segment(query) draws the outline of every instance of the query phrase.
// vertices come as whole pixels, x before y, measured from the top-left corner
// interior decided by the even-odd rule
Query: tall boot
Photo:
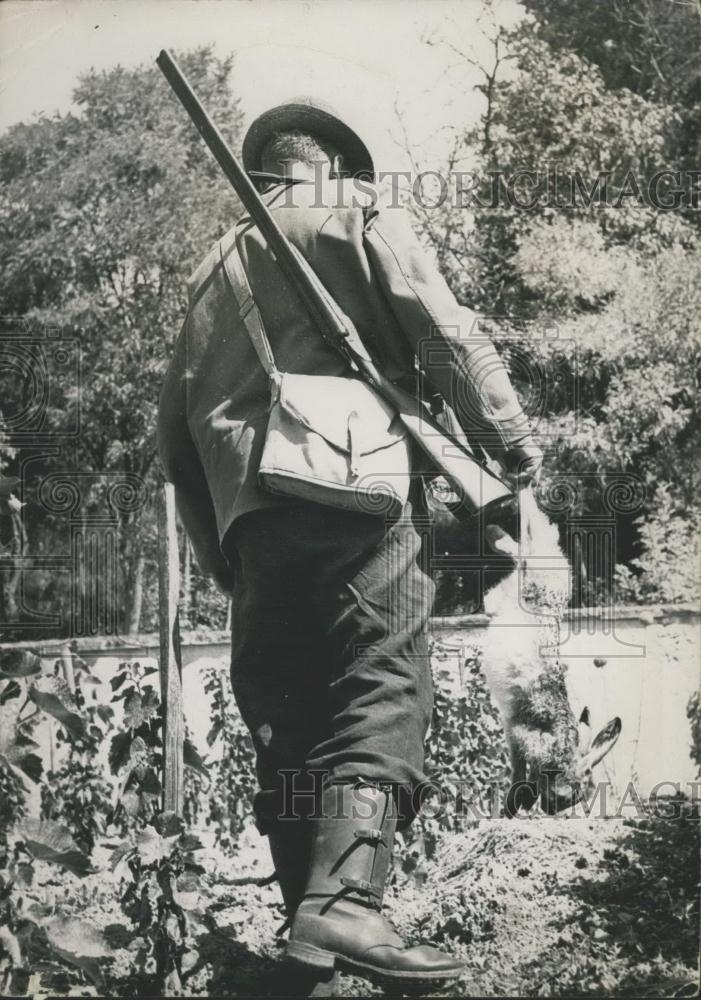
[[[303,819],[281,820],[270,830],[268,835],[270,852],[280,888],[287,917],[290,921],[303,897],[308,876],[311,851],[311,838],[312,832],[309,822]]]
[[[307,820],[301,819],[279,822],[268,834],[270,851],[281,892],[288,922],[292,918],[302,898],[308,878],[312,830]],[[306,998],[332,997],[336,995],[337,977],[333,970],[319,970],[304,968],[285,960],[273,972],[269,982],[270,995]]]
[[[464,969],[459,961],[429,945],[407,947],[380,912],[384,887],[390,863],[396,820],[393,798],[385,790],[372,786],[338,785],[325,790],[322,800],[323,818],[311,821],[314,829],[312,842],[309,878],[303,899],[296,910],[287,947],[287,957],[301,965],[318,970],[339,968],[364,976],[400,984],[432,983],[455,980]]]

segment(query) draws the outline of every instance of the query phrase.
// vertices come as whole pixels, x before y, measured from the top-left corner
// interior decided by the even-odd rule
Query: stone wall
[[[624,725],[619,743],[602,765],[599,780],[610,780],[615,797],[621,795],[631,780],[644,796],[660,781],[679,782],[683,788],[696,779],[695,768],[689,754],[691,736],[685,708],[692,693],[699,688],[699,652],[701,648],[701,612],[689,606],[617,608],[614,613],[597,610],[584,614],[571,612],[564,624],[562,654],[568,666],[568,684],[574,709],[588,705],[595,730],[617,714]],[[209,705],[202,689],[201,674],[206,667],[229,661],[229,636],[224,633],[183,633],[182,640],[184,701],[186,717],[197,745],[203,750],[209,725]],[[121,660],[133,658],[157,664],[159,638],[153,634],[123,638],[96,638],[75,640],[74,647],[102,683],[98,698],[110,699],[109,680]],[[451,667],[456,689],[467,681],[463,669],[465,654],[472,648],[479,648],[490,619],[483,615],[434,618],[430,626],[434,641],[450,648],[455,655],[442,663],[442,671]],[[62,651],[59,643],[21,643],[39,651],[49,669]],[[48,755],[48,733],[42,733],[43,750]]]

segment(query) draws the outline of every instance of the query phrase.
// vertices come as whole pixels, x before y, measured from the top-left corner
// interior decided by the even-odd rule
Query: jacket
[[[413,378],[417,355],[431,384],[490,455],[507,468],[512,457],[537,449],[505,368],[491,341],[479,330],[474,313],[460,305],[416,238],[405,210],[385,203],[377,189],[364,185],[361,192],[352,182],[330,181],[325,187],[314,181],[275,186],[264,197],[285,235],[305,256],[338,304],[352,319],[367,349],[389,378]],[[222,552],[221,542],[238,517],[250,511],[287,503],[287,498],[264,491],[257,483],[257,471],[265,435],[270,397],[268,383],[240,318],[222,267],[220,244],[213,247],[188,281],[189,308],[165,378],[159,405],[158,448],[167,479],[174,484],[178,509],[201,569],[226,590],[233,582],[232,572]],[[348,375],[347,363],[320,336],[251,220],[245,217],[224,238],[223,247],[235,239],[279,369],[294,373]]]

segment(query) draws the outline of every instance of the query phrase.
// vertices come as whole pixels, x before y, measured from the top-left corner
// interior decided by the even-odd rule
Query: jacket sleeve
[[[474,312],[459,305],[448,286],[419,243],[404,209],[384,207],[381,201],[366,213],[364,236],[365,249],[373,270],[404,333],[409,339],[430,382],[454,411],[462,428],[479,442],[508,471],[514,471],[526,459],[540,457],[541,452],[533,438],[528,420],[521,408],[506,369],[490,338],[480,330]]]
[[[193,547],[200,570],[206,575],[211,576],[221,591],[229,592],[233,589],[234,573],[220,548],[213,502],[198,453],[187,422],[187,396],[186,325],[177,339],[174,353],[168,369],[160,396],[157,433],[159,454],[167,480],[174,484],[177,509],[186,532]]]

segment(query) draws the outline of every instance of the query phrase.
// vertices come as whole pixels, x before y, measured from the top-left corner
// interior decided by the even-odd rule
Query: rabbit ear
[[[613,747],[617,741],[620,735],[622,727],[621,721],[619,717],[615,717],[594,737],[588,750],[583,756],[582,763],[585,772],[590,771]]]
[[[584,754],[589,750],[592,740],[592,734],[590,714],[587,706],[585,706],[581,713],[578,724],[578,729],[579,739],[578,743],[580,754]]]
[[[534,806],[538,799],[539,795],[537,783],[523,780],[518,780],[511,785],[507,794],[505,806],[505,816],[508,818],[513,818],[521,808],[528,811]]]
[[[497,525],[493,524],[486,525],[485,534],[487,541],[493,550],[516,558],[518,555],[518,544],[510,535]]]

